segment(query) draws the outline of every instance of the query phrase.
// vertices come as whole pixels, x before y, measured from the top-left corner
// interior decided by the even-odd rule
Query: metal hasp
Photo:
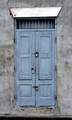
[[[34,86],[32,87],[36,89],[37,92],[38,90],[38,86]]]
[[[37,58],[38,56],[38,52],[33,52],[33,55],[34,53]]]

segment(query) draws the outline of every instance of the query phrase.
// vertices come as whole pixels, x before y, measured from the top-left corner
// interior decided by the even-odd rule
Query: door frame
[[[26,29],[24,30],[23,28],[23,31],[40,31],[44,30],[47,31],[45,30],[49,31],[47,30],[51,31],[54,30],[55,32],[55,66],[56,66],[55,70],[56,68],[55,73],[55,86],[54,84],[55,88],[55,97],[56,101],[55,99],[55,105],[54,106],[46,107],[42,107],[45,108],[53,108],[57,107],[57,37],[56,33],[57,29],[57,18],[55,17],[49,17],[51,18],[47,17],[49,18],[45,17],[41,17],[43,18],[39,17],[39,18],[15,18],[14,21],[14,104],[16,108],[19,106],[16,106],[16,100],[17,102],[16,97],[16,90],[15,86],[16,82],[15,84],[16,78],[15,74],[16,70],[15,64],[16,58],[15,54],[16,56],[16,49],[15,45],[16,41],[16,31],[22,31],[22,29],[17,29],[17,26],[16,21],[19,20],[24,20],[28,19],[26,20],[30,19],[28,20],[33,19],[55,19],[55,29],[37,29],[39,30],[35,29]],[[35,107],[37,106],[33,107],[33,108],[37,108]],[[27,106],[27,108],[28,108],[28,107]],[[40,108],[40,107],[39,106],[39,108]]]

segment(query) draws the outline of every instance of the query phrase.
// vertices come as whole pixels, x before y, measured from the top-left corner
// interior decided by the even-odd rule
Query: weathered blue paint
[[[35,51],[35,33],[33,32],[25,32],[21,31],[19,32],[20,31],[16,32],[16,42],[17,40],[15,47],[16,45],[16,52],[15,63],[17,70],[16,68],[15,77],[16,75],[15,79],[16,95],[16,105],[17,107],[22,106],[35,106],[35,89],[32,88],[33,85],[35,85],[35,74],[32,74],[32,72],[31,68],[34,67],[35,67],[35,58],[32,54],[33,51]]]
[[[42,106],[46,107],[44,106],[46,106],[50,107],[55,105],[55,96],[54,98],[55,93],[54,89],[55,89],[54,87],[55,81],[54,77],[55,73],[55,57],[54,59],[55,51],[54,47],[55,41],[55,31],[40,31],[36,32],[36,51],[40,52],[39,53],[39,57],[37,58],[36,59],[36,69],[37,67],[36,72],[37,72],[36,75],[36,86],[38,86],[38,91],[36,91],[36,105],[37,107]]]
[[[15,48],[15,64],[16,68],[15,75],[15,106],[18,107],[24,106],[41,107],[54,107],[56,104],[56,73],[55,69],[56,61],[56,49],[55,34],[55,30],[35,30],[25,30],[17,29],[16,32],[15,39],[16,37]],[[34,52],[38,52],[38,57],[34,56],[36,55],[32,53]],[[36,89],[32,87],[34,86],[38,86],[38,90],[36,92]],[[35,69],[35,65],[36,67],[36,72]],[[34,70],[31,69],[34,68]]]

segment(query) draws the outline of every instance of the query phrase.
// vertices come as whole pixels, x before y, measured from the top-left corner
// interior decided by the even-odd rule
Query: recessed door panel
[[[25,79],[32,79],[31,68],[32,67],[31,63],[32,59],[32,50],[31,46],[32,48],[33,36],[29,33],[30,34],[25,33],[21,33],[19,37],[19,47],[18,45],[19,49],[19,79],[22,79],[20,80]]]
[[[52,69],[51,64],[52,66],[51,62],[52,64],[51,52],[52,54],[52,48],[51,50],[52,46],[51,45],[52,41],[52,37],[51,33],[44,32],[40,33],[42,32],[36,34],[38,34],[37,40],[38,38],[38,42],[39,46],[38,44],[39,48],[39,78],[40,80],[43,79],[47,80],[52,79],[51,72],[52,74]]]

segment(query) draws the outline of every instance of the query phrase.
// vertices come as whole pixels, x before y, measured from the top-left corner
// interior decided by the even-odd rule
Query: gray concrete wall
[[[15,115],[26,115],[53,116],[64,116],[68,115],[68,116],[72,115],[72,0],[0,0],[0,115],[8,115],[6,114]],[[9,12],[9,8],[12,7],[56,7],[56,6],[60,7],[61,5],[62,9],[57,19],[57,108],[51,109],[45,108],[41,109],[43,108],[18,108],[18,109],[14,107],[14,20],[10,14]]]

